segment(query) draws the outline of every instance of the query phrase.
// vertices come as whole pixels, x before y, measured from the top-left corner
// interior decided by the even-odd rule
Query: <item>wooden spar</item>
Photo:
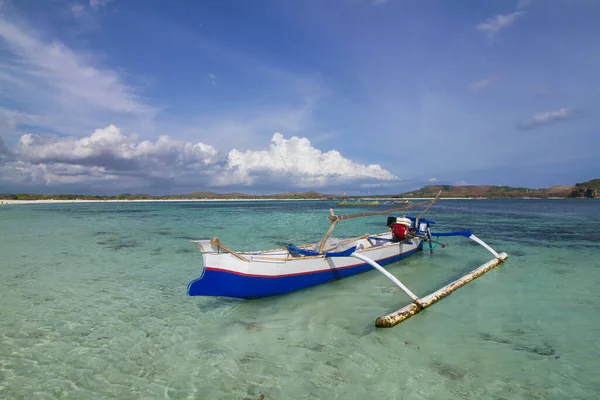
[[[343,215],[337,215],[339,216],[334,215],[332,210],[329,212],[333,213],[327,218],[332,221],[337,220],[353,219],[352,218],[371,216],[384,215],[384,214],[407,210],[419,207],[424,206],[431,202],[427,201],[425,202],[415,203],[410,205],[398,208],[379,211],[353,214]]]
[[[429,307],[450,294],[454,291],[494,268],[504,262],[508,256],[505,252],[498,254],[498,257],[493,259],[455,281],[432,293],[396,311],[390,314],[377,318],[376,323],[376,327],[392,327],[402,322],[423,310]]]
[[[427,202],[416,203],[406,206],[398,208],[393,209],[389,209],[381,211],[361,213],[344,215],[339,216],[334,214],[333,209],[330,209],[330,216],[327,218],[332,221],[332,222],[325,236],[321,242],[318,252],[322,254],[327,240],[333,231],[337,223],[342,220],[356,218],[361,217],[382,215],[392,213],[394,212],[407,210],[427,205],[427,204],[431,205],[437,198],[431,202],[427,201]],[[439,192],[438,197],[439,199]]]
[[[416,218],[415,222],[415,226],[419,225],[418,224],[418,222],[431,207],[440,197],[442,192],[442,190],[440,190],[436,196],[431,202],[427,208]]]
[[[334,219],[331,224],[325,236],[321,242],[321,243],[318,250],[319,254],[322,254],[327,240],[333,231],[336,225],[339,221],[339,219]],[[334,216],[333,209],[330,209],[331,216]]]
[[[227,246],[220,242],[220,241],[217,237],[213,237],[210,241],[211,245],[219,247],[233,255],[235,257],[245,262],[249,262],[251,261],[242,256]]]

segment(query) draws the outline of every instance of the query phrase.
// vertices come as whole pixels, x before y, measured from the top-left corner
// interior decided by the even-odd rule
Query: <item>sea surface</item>
[[[334,202],[319,201],[41,204],[0,206],[0,399],[259,399],[401,399],[600,399],[600,200],[588,199],[554,200],[441,200],[426,215],[436,221],[436,231],[471,230],[497,250],[509,253],[507,262],[462,288],[430,308],[394,328],[375,328],[375,319],[407,304],[410,300],[379,272],[373,271],[287,295],[257,300],[192,297],[186,295],[187,284],[202,273],[202,256],[189,240],[214,237],[237,250],[259,250],[320,240],[328,227],[327,215]],[[433,255],[423,252],[386,268],[422,297],[490,260],[491,254],[467,238],[445,238]],[[386,215],[339,222],[333,236],[341,237],[386,231]],[[373,207],[336,209],[337,213],[373,211]]]

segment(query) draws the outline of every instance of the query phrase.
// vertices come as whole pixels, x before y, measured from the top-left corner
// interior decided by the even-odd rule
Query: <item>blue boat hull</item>
[[[229,271],[205,267],[202,276],[189,283],[187,293],[191,296],[219,296],[248,299],[253,299],[283,294],[336,280],[374,269],[364,262],[346,267],[314,272],[273,277],[269,276],[251,275],[240,274]],[[414,250],[376,261],[381,265],[387,265],[408,257],[423,249],[423,242]]]

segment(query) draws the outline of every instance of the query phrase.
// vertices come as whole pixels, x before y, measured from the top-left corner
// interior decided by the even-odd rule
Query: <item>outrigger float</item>
[[[204,266],[201,276],[189,283],[187,293],[191,296],[221,296],[248,299],[253,299],[284,294],[375,269],[382,273],[412,299],[411,303],[393,313],[377,318],[376,327],[392,327],[429,307],[459,288],[504,262],[509,256],[505,253],[498,253],[471,232],[434,232],[430,229],[436,222],[422,217],[439,198],[441,190],[435,199],[389,210],[336,216],[331,208],[329,218],[331,225],[324,238],[318,243],[299,246],[290,244],[283,248],[263,251],[237,252],[228,247],[215,237],[209,240],[195,240],[191,242],[202,251]],[[493,254],[494,258],[457,280],[422,298],[417,296],[383,266],[408,257],[424,249],[427,242],[429,251],[433,253],[433,238],[463,236],[475,241]],[[388,214],[425,206],[425,210],[415,218],[410,216],[398,218],[408,229],[408,235],[400,241],[389,232],[346,239],[335,239],[329,238],[337,223],[347,219]],[[392,227],[397,218],[388,216],[388,227]]]

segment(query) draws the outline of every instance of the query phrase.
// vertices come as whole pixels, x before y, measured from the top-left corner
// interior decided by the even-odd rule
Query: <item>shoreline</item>
[[[328,200],[316,199],[262,199],[258,198],[256,199],[130,199],[132,200],[115,199],[99,200],[93,199],[55,200],[51,199],[29,200],[6,200],[0,199],[0,205],[27,204],[52,204],[75,203],[125,203],[148,202],[231,202],[254,201],[326,201]]]
[[[48,199],[32,200],[22,200],[0,199],[0,205],[20,205],[43,204],[57,204],[76,203],[80,204],[93,203],[128,203],[151,202],[227,202],[262,201],[268,202],[269,201],[337,201],[339,200],[321,199],[295,199],[291,198],[283,199],[272,199],[250,198],[248,199],[134,199],[130,200],[116,199],[99,200],[91,199],[59,200]],[[557,197],[539,198],[529,197],[507,198],[483,198],[454,197],[450,198],[441,198],[438,200],[526,200],[563,199],[569,199],[566,197]],[[425,197],[423,198],[417,198],[405,199],[418,201],[427,200],[432,200],[434,197]],[[367,207],[374,207],[372,206],[364,206]],[[386,204],[379,204],[380,206]]]

